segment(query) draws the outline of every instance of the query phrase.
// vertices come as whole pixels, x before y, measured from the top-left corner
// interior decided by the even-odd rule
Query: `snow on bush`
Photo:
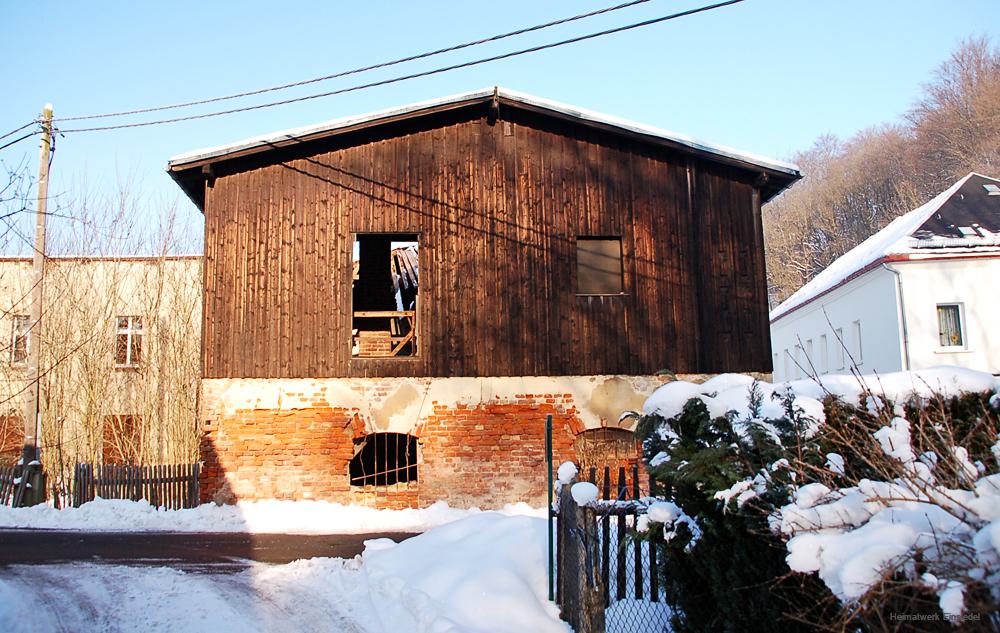
[[[974,594],[977,609],[1000,601],[1000,448],[995,411],[1000,410],[1000,382],[990,374],[960,368],[940,367],[927,370],[876,375],[827,376],[778,384],[760,382],[746,376],[722,375],[700,384],[678,381],[661,386],[646,402],[640,422],[651,470],[670,489],[690,480],[724,511],[751,521],[754,514],[765,517],[773,532],[786,540],[788,566],[794,571],[816,574],[837,599],[877,611],[897,599],[908,599],[907,586],[934,593],[945,617],[960,618]],[[689,496],[677,510],[711,514],[697,497]],[[856,626],[855,611],[844,610],[845,626]],[[691,407],[691,400],[703,403],[708,416]],[[652,516],[641,526],[649,530]],[[891,598],[883,592],[900,591]]]
[[[224,506],[205,504],[195,508],[178,510],[157,509],[145,501],[112,500],[96,499],[77,508],[56,509],[45,504],[23,509],[0,506],[0,528],[27,528],[108,531],[242,532],[251,533],[358,533],[380,531],[422,531],[482,512],[475,508],[468,510],[450,507],[446,502],[437,502],[426,508],[395,510],[381,509],[319,501],[288,501],[278,500],[246,501]],[[545,510],[533,508],[524,503],[506,505],[498,511],[506,515],[525,515],[545,517]]]
[[[853,484],[832,489],[819,482],[794,488],[792,502],[779,509],[780,532],[787,537],[788,565],[795,571],[817,574],[842,602],[859,600],[892,575],[918,582],[938,595],[940,610],[948,617],[957,618],[965,611],[964,594],[969,582],[984,582],[996,600],[1000,600],[1000,538],[1000,481],[1000,474],[987,475],[987,466],[981,461],[973,463],[965,446],[956,445],[960,434],[947,422],[920,423],[921,443],[938,447],[920,452],[915,445],[916,424],[904,416],[903,406],[895,405],[890,411],[884,401],[867,409],[882,416],[885,424],[870,433],[873,446],[880,450],[865,454],[860,465],[870,472]],[[992,375],[956,369],[951,373],[941,369],[907,376],[896,374],[882,378],[881,384],[891,386],[882,393],[890,402],[902,397],[928,399],[934,395],[926,389],[939,389],[948,396],[958,396],[963,390],[988,391],[996,389]],[[827,454],[827,467],[840,477],[845,474],[844,458]],[[977,427],[990,433],[989,421],[978,417]],[[863,442],[855,441],[855,448],[864,453]],[[917,417],[925,415],[916,407]]]

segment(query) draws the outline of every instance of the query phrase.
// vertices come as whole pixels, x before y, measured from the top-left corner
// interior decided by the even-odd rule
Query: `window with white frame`
[[[862,339],[861,324],[860,320],[852,322],[852,340],[853,350],[852,348],[853,361],[859,365],[861,365],[863,361],[863,352]]]
[[[829,353],[827,335],[824,334],[820,336],[820,365],[821,373],[825,374],[829,372]]]
[[[846,341],[845,341],[842,328],[837,328],[834,330],[836,341],[835,340],[836,349],[837,369],[842,371],[845,367],[845,351]]]
[[[139,366],[142,356],[143,322],[140,316],[117,316],[116,320],[115,349],[114,363],[116,368],[135,368]]]
[[[29,341],[30,319],[29,315],[14,315],[11,335],[10,362],[13,365],[24,365],[27,361],[29,349]]]
[[[941,347],[963,347],[965,344],[965,338],[963,330],[962,309],[961,304],[937,304],[937,314],[939,334],[939,343]]]

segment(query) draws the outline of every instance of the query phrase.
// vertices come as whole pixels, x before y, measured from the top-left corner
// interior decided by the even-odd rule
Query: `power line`
[[[2,150],[13,145],[38,134],[37,130],[36,132],[31,132],[20,137],[1,146],[0,145],[0,150]]]
[[[649,0],[632,0],[625,3],[513,31],[402,58],[361,67],[315,78],[223,96],[175,104],[108,113],[54,118],[55,122],[86,120],[133,115],[187,107],[234,99],[293,88],[384,68],[408,62],[427,58],[545,29],[583,19],[620,10],[651,1]]]
[[[166,124],[207,118],[285,105],[377,87],[479,65],[541,51],[656,24],[683,17],[741,3],[746,0],[729,0],[610,29],[505,53],[420,72],[399,76],[393,78],[356,85],[336,90],[310,95],[243,107],[195,115],[143,122],[84,128],[60,129],[59,132],[66,134],[71,133],[112,130]]]
[[[0,136],[0,140],[8,137],[29,127],[38,123],[38,120],[33,120],[19,127]]]

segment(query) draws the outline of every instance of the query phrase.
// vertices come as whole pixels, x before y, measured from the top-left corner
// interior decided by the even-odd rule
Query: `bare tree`
[[[867,129],[845,142],[828,135],[819,138],[813,147],[793,157],[805,174],[804,180],[771,202],[763,209],[770,301],[774,306],[825,269],[829,264],[900,215],[916,207],[972,170],[991,175],[1000,174],[1000,53],[984,39],[963,42],[948,61],[943,64],[907,116],[907,123]]]
[[[177,256],[200,249],[193,230],[178,219],[177,204],[148,207],[139,191],[126,182],[109,195],[81,194],[61,198],[56,210],[61,221],[53,229],[52,250],[58,255],[47,260],[43,302],[44,340],[27,344],[41,344],[43,428],[41,438],[43,459],[56,495],[66,496],[75,463],[114,461],[144,464],[190,462],[197,459],[198,430],[195,410],[199,380],[201,285],[200,256]],[[8,258],[0,263],[0,328],[11,335],[0,368],[0,415],[6,410],[16,411],[29,384],[13,349],[15,316],[27,313],[30,280],[27,260]]]

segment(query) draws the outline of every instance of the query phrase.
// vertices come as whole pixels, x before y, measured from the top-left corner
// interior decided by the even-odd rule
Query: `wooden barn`
[[[205,214],[205,243],[201,414],[206,494],[224,498],[310,498],[417,506],[442,498],[458,505],[540,500],[544,495],[544,419],[549,412],[557,418],[555,444],[561,458],[586,459],[597,434],[619,447],[626,431],[616,428],[621,411],[635,408],[668,375],[772,371],[760,206],[801,176],[795,167],[660,130],[503,89],[489,89],[284,132],[174,157],[167,170]]]

